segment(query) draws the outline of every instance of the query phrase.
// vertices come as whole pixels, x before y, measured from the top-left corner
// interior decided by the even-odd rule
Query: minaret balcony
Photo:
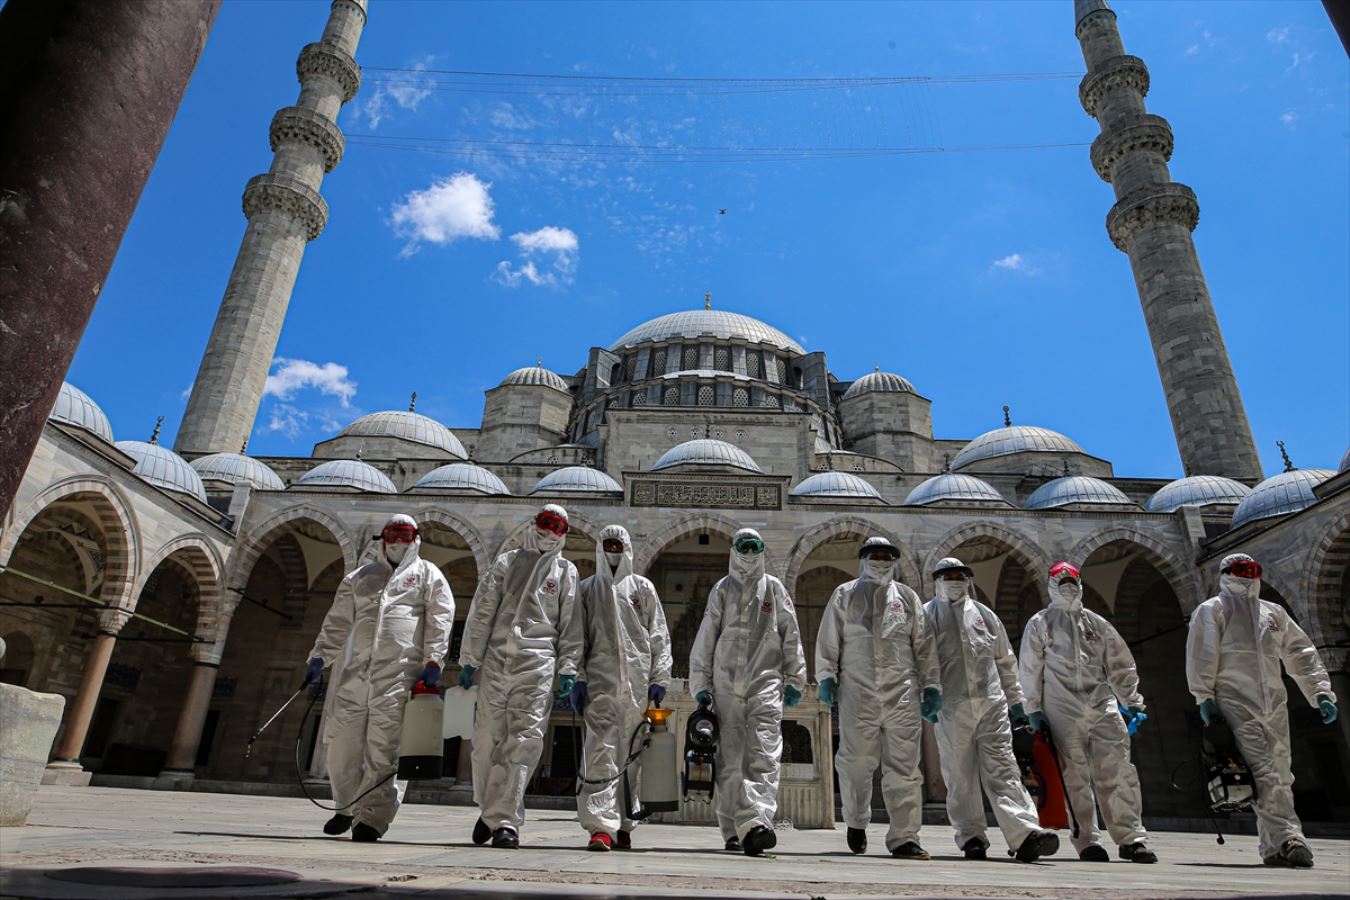
[[[323,42],[316,42],[305,46],[298,57],[296,65],[297,76],[302,85],[310,78],[316,76],[325,76],[336,82],[342,92],[344,104],[353,99],[359,89],[361,78],[361,69],[353,57],[335,45]]]
[[[1107,230],[1114,245],[1120,250],[1127,253],[1139,234],[1148,228],[1159,225],[1182,225],[1192,232],[1198,224],[1199,206],[1195,193],[1185,185],[1173,182],[1167,182],[1143,187],[1121,198],[1108,213],[1106,221]]]
[[[328,209],[326,202],[319,193],[299,179],[285,175],[266,173],[251,178],[247,184],[243,196],[243,208],[245,215],[251,219],[256,214],[267,211],[278,211],[291,215],[307,229],[307,240],[313,240],[321,234],[326,224]]]
[[[345,138],[337,124],[327,117],[307,108],[294,106],[281,108],[274,116],[269,129],[270,148],[276,153],[285,143],[300,143],[317,148],[323,156],[325,173],[330,173],[339,164],[345,149]]]
[[[1164,162],[1170,160],[1174,145],[1173,134],[1168,122],[1160,116],[1145,114],[1124,125],[1103,132],[1094,140],[1091,150],[1091,161],[1101,179],[1111,184],[1115,167],[1126,155],[1136,152],[1151,152],[1160,155]]]
[[[1086,74],[1080,83],[1079,92],[1080,102],[1087,113],[1095,118],[1102,100],[1109,94],[1119,90],[1129,90],[1137,92],[1140,97],[1146,96],[1149,88],[1149,73],[1142,59],[1128,54],[1106,59],[1097,67]]]

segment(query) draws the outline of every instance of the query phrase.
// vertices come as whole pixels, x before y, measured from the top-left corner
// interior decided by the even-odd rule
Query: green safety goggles
[[[744,536],[737,539],[734,543],[734,548],[738,553],[752,555],[757,555],[762,554],[765,548],[765,544],[760,538],[749,536]]]

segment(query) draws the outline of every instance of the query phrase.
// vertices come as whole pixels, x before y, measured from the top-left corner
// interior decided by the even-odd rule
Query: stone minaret
[[[190,456],[238,449],[250,436],[306,243],[319,236],[326,224],[328,208],[319,191],[324,174],[333,170],[343,155],[345,140],[335,121],[341,106],[357,94],[361,72],[353,56],[366,21],[367,0],[334,0],[321,41],[304,46],[296,62],[301,91],[295,106],[280,108],[271,121],[269,136],[274,158],[269,172],[250,179],[243,193],[243,210],[249,221],[174,446],[179,453]]]
[[[1116,247],[1129,255],[1186,475],[1209,474],[1259,481],[1262,471],[1243,405],[1191,235],[1198,221],[1199,205],[1191,188],[1172,181],[1167,165],[1173,148],[1173,135],[1166,119],[1146,113],[1144,100],[1150,76],[1143,60],[1125,53],[1114,15],[1104,0],[1075,0],[1076,31],[1088,69],[1078,91],[1085,112],[1097,119],[1102,131],[1091,148],[1091,160],[1099,176],[1113,186],[1117,201],[1107,216],[1107,231]]]

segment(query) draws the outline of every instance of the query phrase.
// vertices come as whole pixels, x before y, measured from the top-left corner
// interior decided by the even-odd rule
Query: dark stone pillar
[[[221,0],[138,0],[132,3],[97,0],[9,0],[0,11],[0,178],[0,373],[0,517],[7,513],[122,238],[202,50]]]

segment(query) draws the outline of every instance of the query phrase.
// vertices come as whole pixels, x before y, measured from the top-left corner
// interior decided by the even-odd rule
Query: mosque
[[[64,384],[0,536],[0,680],[67,697],[66,714],[46,777],[49,782],[169,786],[294,785],[296,755],[306,776],[323,776],[315,714],[297,744],[294,726],[268,731],[245,758],[247,738],[298,686],[306,656],[340,579],[362,559],[384,520],[401,511],[421,523],[422,554],[443,570],[458,600],[453,660],[477,580],[497,553],[517,545],[534,511],[546,501],[565,505],[573,523],[564,551],[584,576],[594,571],[595,535],[608,523],[625,525],[637,545],[636,569],[656,582],[673,637],[678,697],[708,589],[726,570],[730,535],[748,525],[766,538],[768,566],[794,597],[810,666],[821,611],[835,585],[856,576],[856,552],[864,537],[881,534],[902,548],[902,580],[931,597],[933,563],[955,555],[974,567],[979,598],[997,611],[1014,641],[1044,601],[1048,565],[1063,558],[1082,566],[1086,604],[1110,619],[1134,649],[1151,720],[1133,739],[1147,817],[1202,817],[1198,793],[1171,790],[1174,772],[1194,763],[1200,724],[1184,678],[1187,615],[1217,588],[1217,559],[1242,550],[1264,564],[1263,597],[1283,604],[1317,644],[1341,698],[1350,697],[1350,451],[1335,469],[1293,467],[1264,478],[1191,238],[1199,210],[1193,191],[1170,180],[1171,126],[1143,109],[1149,76],[1142,60],[1128,55],[1104,0],[1076,0],[1075,27],[1087,64],[1079,99],[1102,126],[1090,160],[1117,195],[1106,228],[1134,268],[1187,478],[1117,478],[1105,448],[1084,448],[1067,435],[1010,418],[978,437],[934,435],[928,386],[891,371],[832,372],[825,351],[808,352],[775,325],[703,303],[649,320],[577,353],[574,372],[518,368],[487,392],[478,427],[439,423],[409,408],[364,415],[302,457],[256,457],[244,453],[304,245],[321,233],[328,212],[318,185],[343,154],[335,113],[360,87],[355,48],[367,16],[366,0],[335,0],[322,38],[299,54],[300,99],[272,120],[272,170],[249,181],[243,200],[249,223],[175,446],[117,437],[93,396]],[[1306,821],[1350,820],[1346,719],[1328,729],[1291,687],[1296,802]],[[783,806],[798,823],[833,823],[830,712],[811,693],[787,718]],[[572,718],[557,711],[531,792],[566,795],[574,770]],[[930,731],[923,759],[928,800],[944,796]],[[446,789],[467,780],[467,749],[455,738],[446,749],[460,762]]]

